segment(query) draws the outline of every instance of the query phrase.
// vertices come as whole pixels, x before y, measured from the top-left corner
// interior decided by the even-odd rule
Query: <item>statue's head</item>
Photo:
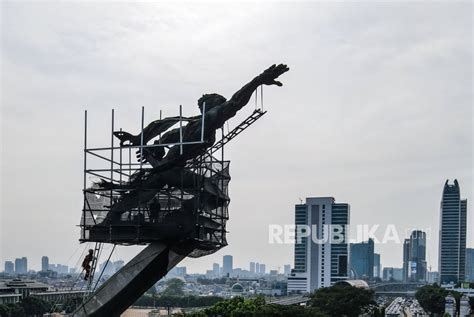
[[[205,101],[206,106],[205,107],[206,112],[214,107],[219,105],[227,101],[224,97],[218,94],[212,93],[214,94],[204,94],[198,101],[198,106],[202,114],[203,110],[203,105]]]

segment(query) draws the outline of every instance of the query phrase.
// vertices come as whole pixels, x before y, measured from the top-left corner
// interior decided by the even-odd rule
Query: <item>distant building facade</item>
[[[374,272],[373,274],[374,278],[381,278],[381,258],[380,254],[376,253],[374,253]]]
[[[408,281],[409,269],[409,264],[410,244],[410,240],[408,239],[404,239],[403,248],[403,281]]]
[[[448,184],[448,179],[444,186],[441,203],[440,214],[439,249],[439,271],[441,284],[462,282],[465,278],[466,258],[466,239],[467,205],[467,200],[461,200],[460,195],[460,189],[458,181],[454,179],[454,184]]]
[[[255,273],[255,262],[250,262],[249,268],[251,273]]]
[[[411,234],[409,239],[405,239],[404,244],[404,255],[403,257],[404,261],[403,265],[404,281],[426,281],[427,268],[426,257],[426,233],[422,231],[418,230],[414,230]]]
[[[370,238],[367,242],[355,243],[350,244],[350,268],[354,271],[355,275],[355,279],[372,280],[374,276],[374,240]]]
[[[230,255],[227,255],[223,256],[223,274],[226,275],[232,275],[233,271],[233,257]]]
[[[439,273],[435,271],[431,272],[427,272],[427,281],[429,284],[438,283],[439,279]]]
[[[41,260],[41,271],[47,271],[49,268],[49,258],[47,256],[43,256]]]
[[[67,265],[57,264],[49,264],[48,266],[50,271],[53,271],[58,273],[59,274],[68,274],[69,272],[69,268]],[[105,265],[105,261],[100,267],[100,271],[101,271],[105,272],[102,274],[107,275],[111,275],[115,272],[110,261],[107,266],[106,268]]]
[[[474,248],[466,248],[466,281],[470,282],[474,282]]]
[[[25,274],[28,272],[28,268],[27,259],[26,257],[21,257],[23,258],[19,258],[15,259],[15,273],[18,274]]]
[[[295,261],[294,268],[288,279],[288,292],[311,292],[322,287],[328,287],[339,281],[348,279],[349,269],[349,260],[348,227],[350,218],[350,205],[343,203],[336,203],[334,198],[330,197],[311,197],[306,199],[306,204],[295,205],[295,224],[308,226],[314,230],[309,236],[297,229],[295,248]],[[337,234],[338,237],[336,242],[336,236],[332,231],[335,226],[340,229]],[[314,236],[319,241],[313,241],[310,236]]]
[[[404,279],[404,272],[403,268],[402,268],[387,267],[383,268],[383,280],[386,281],[403,281]]]
[[[220,265],[217,263],[213,263],[213,267],[212,272],[213,270],[213,275],[216,277],[220,276]]]
[[[13,274],[15,272],[14,267],[14,263],[11,261],[5,261],[4,268],[4,273],[9,274]]]
[[[291,272],[291,265],[287,264],[289,265],[284,265],[284,275],[289,275]]]

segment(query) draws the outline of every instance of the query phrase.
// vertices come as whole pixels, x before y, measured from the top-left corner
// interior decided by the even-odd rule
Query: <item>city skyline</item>
[[[285,90],[264,90],[266,116],[230,146],[226,154],[231,161],[232,176],[228,247],[206,258],[185,260],[184,265],[202,273],[225,254],[234,254],[236,268],[256,259],[267,264],[267,270],[289,263],[293,253],[293,245],[268,245],[268,224],[293,224],[293,210],[300,197],[331,195],[352,205],[352,224],[393,224],[402,231],[431,228],[433,238],[427,240],[427,263],[437,268],[437,239],[440,189],[444,180],[457,178],[462,186],[464,199],[473,200],[472,157],[472,79],[469,71],[472,59],[469,5],[436,3],[428,6],[414,3],[340,4],[304,3],[290,4],[168,6],[156,4],[22,4],[6,3],[4,7],[3,31],[2,140],[1,262],[27,255],[31,267],[39,269],[44,253],[56,262],[73,265],[84,246],[78,244],[79,232],[77,227],[82,206],[82,117],[84,108],[89,110],[92,134],[100,138],[109,127],[103,121],[113,107],[121,121],[118,125],[128,131],[137,131],[140,125],[139,110],[144,105],[146,122],[159,116],[160,108],[167,115],[176,115],[181,103],[186,116],[198,113],[196,101],[205,92],[219,92],[227,97],[250,76],[275,62],[286,62],[292,69],[284,79]],[[390,243],[375,245],[375,251],[381,254],[382,266],[401,267],[402,245]],[[140,247],[119,247],[114,256],[127,260],[140,251]],[[263,146],[266,151],[256,158],[249,154]],[[473,247],[473,233],[468,230],[467,247]],[[176,38],[189,38],[189,34],[196,34],[195,40],[175,42]],[[26,191],[26,179],[35,191]],[[472,223],[472,210],[468,209],[468,223]]]
[[[402,247],[402,256],[401,267],[403,271],[404,279],[405,280],[408,278],[409,270],[408,264],[410,260],[406,259],[405,257],[408,251],[406,250],[407,244],[407,240],[410,244],[411,237],[415,232],[419,232],[423,234],[425,247],[424,252],[424,269],[427,273],[431,271],[432,263],[426,261],[426,233],[421,231],[415,228],[411,233],[410,237],[408,239],[401,237],[403,242]],[[40,264],[41,269],[39,270],[28,265],[28,271],[31,270],[38,271],[42,270],[43,266],[43,260],[49,262],[49,256],[42,256]],[[276,265],[270,267],[270,270],[275,269],[282,271],[279,269],[287,265],[284,262],[283,260],[281,265],[276,264]],[[231,258],[231,269],[233,266],[233,255],[224,255],[222,258],[222,263],[221,267],[223,268],[226,256]],[[364,240],[363,238],[358,242],[351,242],[351,247],[350,252],[353,253],[352,246],[357,245],[364,244]],[[22,257],[14,259],[11,261],[8,259],[4,260],[5,266],[7,262],[13,262],[13,263],[17,260],[21,260],[29,257],[27,255],[26,257]],[[192,271],[192,266],[191,268],[192,274],[203,274],[207,271],[205,269],[200,271]],[[381,265],[381,269],[386,268],[397,267],[399,266],[394,266],[384,265],[382,259]],[[260,263],[249,261],[250,269],[254,263],[258,266]],[[299,205],[295,205],[296,211],[298,210],[298,206],[304,207],[302,210],[306,208],[306,205]],[[466,209],[466,204],[467,199],[463,199],[464,209]],[[241,267],[237,265],[236,269],[245,269],[245,265]],[[295,264],[290,264],[295,265],[297,261],[290,261],[285,262],[290,262]],[[455,180],[455,185],[459,187],[457,180]],[[296,222],[296,224],[304,224],[305,222],[301,222]],[[71,269],[81,269],[78,267],[71,267]],[[445,189],[447,185],[449,180],[446,180]],[[373,242],[372,237],[368,240]],[[467,244],[466,249],[469,249],[469,246]],[[298,272],[298,266],[295,271]],[[292,270],[296,268],[293,266],[292,267]],[[436,272],[439,270],[434,270],[432,271]],[[305,247],[303,244],[302,246],[304,249]],[[57,265],[64,265],[58,263]],[[459,188],[458,190],[458,196],[459,194]],[[120,258],[118,261],[122,261]],[[54,263],[49,265],[55,265]],[[382,255],[379,255],[380,258]],[[295,235],[295,239],[297,238]],[[67,265],[64,266],[69,267]],[[258,272],[258,268],[256,271]],[[409,244],[408,247],[410,248]],[[15,268],[16,271],[16,265]]]

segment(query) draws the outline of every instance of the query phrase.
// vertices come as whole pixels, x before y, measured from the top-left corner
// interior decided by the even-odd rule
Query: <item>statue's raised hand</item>
[[[259,80],[260,78],[262,84],[267,85],[273,85],[282,86],[281,82],[274,80],[277,78],[281,75],[289,70],[288,66],[283,64],[276,65],[274,64],[263,72],[259,77]]]

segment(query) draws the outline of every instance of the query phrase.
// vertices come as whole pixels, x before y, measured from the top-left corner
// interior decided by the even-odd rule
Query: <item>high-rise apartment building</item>
[[[232,275],[233,271],[233,257],[230,255],[227,255],[223,256],[223,274],[226,275]]]
[[[4,268],[4,273],[9,274],[13,274],[14,272],[14,263],[11,261],[5,261]]]
[[[25,257],[21,257],[23,258],[19,258],[15,259],[15,273],[18,274],[23,274],[27,273],[28,270],[27,265],[27,258]]]
[[[43,256],[41,260],[42,265],[41,267],[41,271],[47,271],[49,268],[49,258],[47,256]]]
[[[466,250],[467,200],[461,200],[460,195],[460,188],[457,180],[454,180],[454,184],[449,184],[447,179],[443,189],[440,212],[439,250],[439,275],[441,284],[450,283],[456,283],[464,281],[465,277],[465,268],[466,264],[465,260]]]
[[[214,276],[216,277],[220,276],[220,265],[217,263],[213,263],[213,267],[212,271]]]
[[[466,276],[466,281],[470,282],[474,282],[474,248],[466,248],[466,272],[465,270]]]
[[[347,242],[350,207],[344,203],[336,203],[333,197],[312,197],[306,199],[306,203],[295,205],[295,223],[297,227],[294,260],[294,268],[288,279],[288,292],[311,292],[322,287],[328,287],[340,280],[348,279],[349,263],[349,246]]]
[[[264,264],[260,264],[259,267],[259,274],[261,275],[265,275],[266,273],[266,265]]]
[[[255,273],[255,262],[250,262],[250,271],[251,273]]]
[[[410,246],[409,257],[409,264],[408,281],[426,281],[427,273],[426,250],[426,233],[419,230],[415,230],[411,233],[409,242]]]
[[[374,272],[373,274],[374,278],[381,278],[381,259],[380,254],[376,253],[374,253]]]
[[[403,248],[403,281],[408,281],[409,270],[409,266],[410,248],[410,239],[404,239]]]
[[[350,244],[350,267],[354,271],[356,279],[372,280],[374,276],[374,239],[370,239],[366,242],[356,243]]]
[[[426,247],[426,233],[422,231],[418,230],[413,230],[409,238],[404,240],[403,255],[403,271],[404,281],[426,281],[427,277]]]

